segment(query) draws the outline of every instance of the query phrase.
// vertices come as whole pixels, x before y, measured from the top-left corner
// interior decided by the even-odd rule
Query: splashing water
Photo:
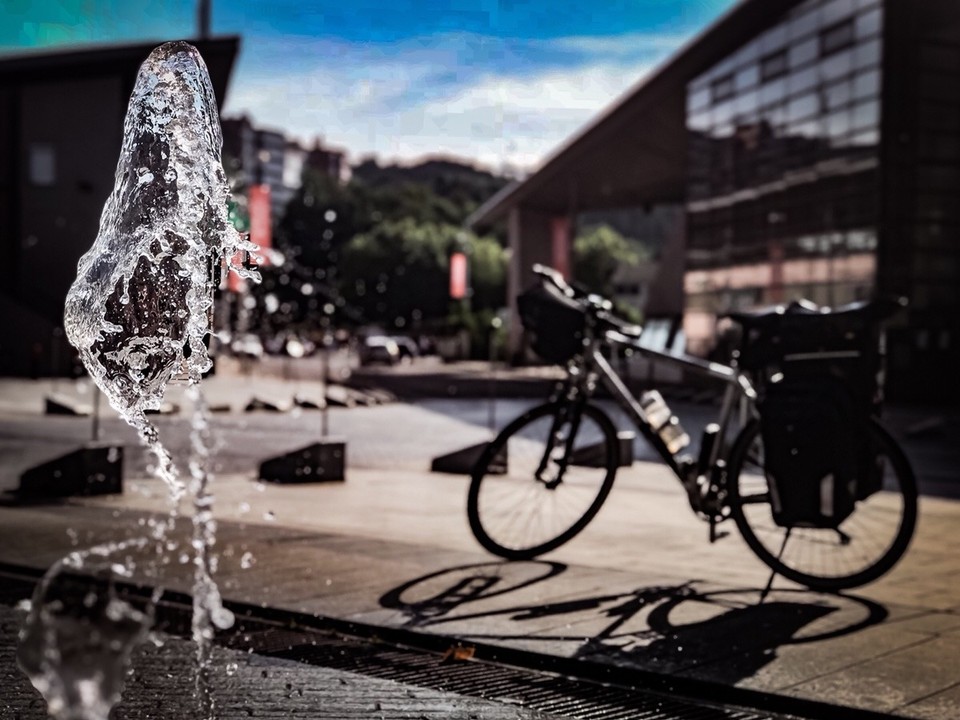
[[[128,573],[123,566],[112,561],[111,556],[133,546],[143,547],[149,542],[145,539],[104,545],[85,551],[72,553],[58,562],[47,572],[35,591],[26,622],[20,633],[17,661],[47,702],[50,715],[58,720],[105,720],[112,706],[119,700],[132,650],[147,637],[153,619],[152,610],[160,595],[156,592],[145,610],[139,610],[116,596],[112,579],[117,575],[123,576]],[[97,592],[95,583],[104,580],[108,583],[106,593]]]
[[[202,375],[212,366],[204,342],[211,329],[212,299],[222,258],[257,247],[242,239],[227,221],[228,190],[221,160],[222,137],[214,94],[207,69],[196,48],[179,41],[156,48],[140,68],[124,121],[124,137],[113,190],[105,205],[95,243],[79,261],[77,277],[67,296],[64,325],[68,339],[78,350],[87,371],[120,415],[134,428],[156,459],[155,474],[169,486],[172,509],[168,524],[154,535],[158,553],[166,547],[166,530],[172,527],[187,486],[146,413],[161,406],[169,381],[185,375],[194,407],[191,437],[190,477],[193,496],[194,602],[193,636],[198,648],[197,692],[201,710],[208,719],[214,715],[209,682],[211,642],[215,627],[227,628],[234,618],[224,607],[213,576],[215,532],[208,466],[211,445],[207,411],[200,387]],[[114,698],[112,668],[98,665],[90,676],[74,672],[59,662],[38,665],[43,673],[29,673],[36,686],[73,685],[58,695],[79,702],[88,696]],[[97,705],[85,715],[71,708],[57,710],[50,704],[53,717],[105,720],[109,705]],[[29,636],[52,644],[40,656],[65,657],[60,632],[47,631]],[[130,632],[122,643],[127,656],[144,635]],[[240,275],[258,280],[256,272],[233,266]],[[37,614],[38,621],[55,623],[54,613]],[[96,693],[89,683],[102,683]]]
[[[220,153],[222,138],[214,94],[206,67],[196,48],[179,41],[156,48],[141,67],[127,111],[122,149],[116,172],[114,189],[105,205],[97,237],[91,249],[80,259],[77,278],[68,292],[65,311],[65,329],[68,339],[79,351],[86,369],[117,411],[138,431],[143,441],[157,456],[157,475],[167,483],[176,502],[186,489],[145,411],[160,408],[168,381],[185,372],[194,384],[212,366],[203,341],[210,330],[214,279],[221,258],[256,247],[244,242],[227,221],[228,191]],[[234,268],[249,277],[252,272]]]

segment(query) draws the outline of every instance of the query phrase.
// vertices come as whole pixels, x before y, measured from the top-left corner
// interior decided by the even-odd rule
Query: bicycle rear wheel
[[[479,543],[490,552],[508,559],[529,559],[559,547],[580,532],[598,512],[612,487],[619,460],[616,430],[607,416],[597,407],[560,402],[538,406],[510,423],[485,450],[473,470],[467,505],[470,526]],[[506,468],[502,465],[505,452]]]
[[[763,562],[780,575],[812,589],[832,591],[856,587],[875,580],[890,570],[905,552],[915,528],[917,512],[917,490],[914,476],[908,461],[894,439],[875,421],[870,422],[866,439],[876,451],[878,464],[882,469],[881,489],[864,499],[858,500],[852,513],[837,528],[783,527],[774,522],[769,488],[764,469],[764,450],[759,421],[754,421],[741,432],[731,452],[727,483],[728,499],[732,515],[745,541]]]

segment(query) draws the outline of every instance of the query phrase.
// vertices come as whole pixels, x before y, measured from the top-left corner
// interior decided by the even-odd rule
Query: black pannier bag
[[[518,309],[522,323],[529,335],[533,351],[548,363],[562,364],[581,351],[586,317],[584,309],[573,299],[568,297],[552,285],[539,283],[522,292],[517,299]]]
[[[861,424],[866,422],[842,387],[827,377],[819,381],[809,380],[777,383],[768,388],[761,407],[763,417],[764,469],[771,498],[774,522],[785,527],[837,528],[852,512],[859,493],[857,482]]]
[[[738,363],[742,369],[757,371],[773,367],[784,372],[790,379],[832,377],[842,380],[848,393],[852,394],[859,407],[868,413],[879,414],[882,392],[879,381],[883,360],[880,325],[869,314],[858,312],[822,313],[813,305],[796,302],[786,306],[783,313],[745,330]]]

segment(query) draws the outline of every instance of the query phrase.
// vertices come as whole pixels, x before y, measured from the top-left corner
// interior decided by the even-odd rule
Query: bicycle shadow
[[[405,614],[404,627],[452,635],[468,640],[513,645],[578,659],[663,673],[694,672],[706,665],[709,679],[730,684],[750,677],[777,658],[780,647],[818,642],[855,633],[882,622],[889,614],[882,605],[859,597],[799,590],[774,590],[767,594],[760,588],[712,587],[697,579],[670,585],[651,585],[623,591],[579,593],[562,578],[568,566],[557,562],[530,561],[478,563],[442,569],[405,582],[381,596],[379,605]]]

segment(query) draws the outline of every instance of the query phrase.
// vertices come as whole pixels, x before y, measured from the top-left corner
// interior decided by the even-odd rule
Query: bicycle
[[[898,444],[878,420],[882,394],[882,323],[901,307],[902,301],[882,300],[858,303],[828,312],[804,302],[757,313],[732,313],[727,316],[742,332],[742,341],[730,365],[643,347],[640,328],[614,316],[609,300],[575,290],[553,269],[533,266],[540,281],[517,299],[525,330],[533,337],[532,348],[546,360],[566,367],[565,378],[551,399],[512,420],[484,450],[472,470],[467,505],[470,528],[484,549],[509,560],[526,560],[554,550],[580,533],[594,519],[610,492],[622,460],[617,429],[607,413],[593,401],[601,385],[683,484],[692,510],[708,524],[711,543],[724,536],[717,527],[731,518],[751,550],[775,573],[812,589],[835,591],[870,583],[891,569],[906,551],[917,522],[917,489],[911,465]],[[684,452],[691,440],[660,394],[654,389],[635,399],[607,356],[624,349],[719,381],[726,386],[716,423],[706,426],[696,458]]]

